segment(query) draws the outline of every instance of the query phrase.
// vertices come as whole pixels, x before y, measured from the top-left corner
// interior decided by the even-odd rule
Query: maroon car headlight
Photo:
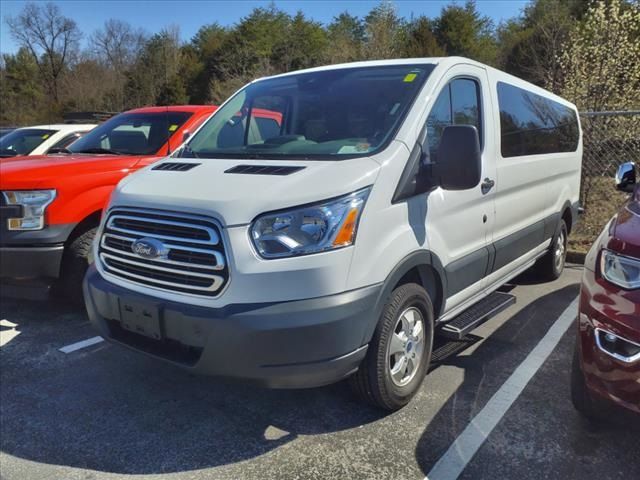
[[[601,274],[604,279],[613,284],[622,288],[631,290],[640,288],[640,260],[617,254],[608,250],[604,249],[601,254],[600,269]]]

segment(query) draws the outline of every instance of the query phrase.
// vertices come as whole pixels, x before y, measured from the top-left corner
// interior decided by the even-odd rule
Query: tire
[[[55,289],[57,294],[74,303],[79,305],[83,303],[82,282],[89,264],[88,258],[92,248],[93,241],[97,231],[97,227],[94,227],[77,236],[65,249],[62,261],[61,276]]]
[[[434,317],[432,303],[427,292],[418,284],[411,283],[400,286],[393,291],[383,309],[365,358],[359,369],[350,379],[351,385],[356,394],[368,403],[380,408],[391,411],[398,410],[407,404],[417,392],[427,373],[431,357],[434,332]],[[417,327],[419,323],[422,327],[421,333]],[[392,354],[394,348],[398,353]]]
[[[551,281],[558,279],[564,271],[567,249],[568,228],[564,220],[561,219],[557,231],[553,238],[551,246],[548,251],[538,262],[535,267],[536,271],[536,276],[542,280]]]
[[[601,419],[605,406],[600,402],[593,399],[586,385],[585,378],[580,365],[579,346],[576,342],[572,363],[571,372],[571,398],[574,408],[582,415],[586,418],[593,421],[597,421]]]

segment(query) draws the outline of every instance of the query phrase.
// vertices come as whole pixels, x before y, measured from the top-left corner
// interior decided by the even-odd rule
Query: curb
[[[585,253],[572,251],[568,251],[566,257],[566,261],[570,263],[579,264],[583,265],[587,254]]]

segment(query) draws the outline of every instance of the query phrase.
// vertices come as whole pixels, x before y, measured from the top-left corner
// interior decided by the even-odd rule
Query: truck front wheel
[[[82,287],[82,282],[89,263],[88,259],[97,230],[96,226],[77,236],[70,244],[66,246],[62,261],[61,272],[61,276],[58,283],[55,288],[56,292],[75,303],[81,304],[83,300]]]

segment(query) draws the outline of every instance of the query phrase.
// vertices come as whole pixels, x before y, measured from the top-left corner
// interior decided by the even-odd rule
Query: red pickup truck
[[[110,119],[71,145],[61,154],[0,159],[0,284],[37,284],[47,286],[56,285],[61,292],[75,298],[81,298],[81,281],[87,266],[90,247],[104,207],[112,190],[123,177],[162,158],[174,150],[217,109],[213,106],[173,106],[142,108],[128,111]]]

